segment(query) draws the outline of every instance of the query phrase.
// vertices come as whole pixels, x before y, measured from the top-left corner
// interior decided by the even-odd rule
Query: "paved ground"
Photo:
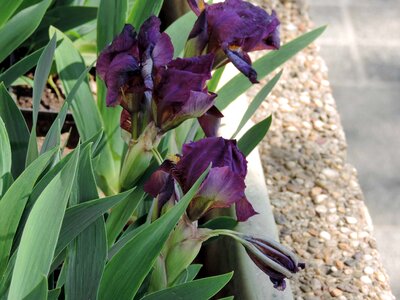
[[[317,25],[328,24],[329,28],[325,34],[319,41],[323,58],[326,60],[329,70],[329,77],[345,130],[348,144],[348,159],[358,170],[360,180],[375,228],[375,233],[385,266],[391,278],[393,292],[400,300],[400,139],[400,0],[309,0],[311,17]]]

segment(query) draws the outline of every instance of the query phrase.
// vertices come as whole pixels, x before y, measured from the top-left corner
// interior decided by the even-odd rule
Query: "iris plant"
[[[278,49],[280,44],[279,31],[279,21],[275,13],[269,14],[260,8],[241,0],[229,0],[209,6],[202,0],[188,0],[189,5],[198,17],[186,43],[184,58],[173,59],[174,49],[168,34],[160,32],[160,20],[154,16],[145,21],[138,34],[131,25],[125,25],[122,32],[99,56],[96,70],[107,86],[106,102],[108,106],[120,105],[122,109],[120,125],[123,129],[131,133],[128,152],[121,170],[121,189],[131,188],[142,175],[155,155],[160,165],[144,185],[144,190],[155,198],[148,220],[153,221],[162,215],[188,192],[202,173],[211,165],[212,166],[189,205],[186,212],[170,237],[154,267],[150,282],[150,290],[154,291],[171,285],[193,260],[200,250],[202,243],[213,236],[223,235],[233,238],[241,243],[254,263],[269,276],[275,288],[282,290],[286,287],[284,280],[304,267],[290,251],[274,241],[247,236],[230,230],[213,230],[197,227],[198,221],[213,209],[235,206],[237,220],[243,222],[257,213],[245,195],[247,167],[246,158],[236,145],[236,141],[217,137],[219,120],[223,116],[214,105],[217,95],[208,91],[207,82],[212,76],[212,71],[230,61],[253,83],[257,83],[257,73],[252,67],[248,52],[266,49]],[[183,144],[181,153],[171,156],[163,162],[159,153],[154,151],[166,132],[175,128],[189,118],[197,118],[207,138]]]

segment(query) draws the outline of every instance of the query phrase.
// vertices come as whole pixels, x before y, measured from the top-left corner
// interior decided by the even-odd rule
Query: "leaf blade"
[[[200,279],[179,285],[163,290],[150,294],[142,298],[142,300],[158,300],[181,299],[202,300],[211,298],[227,284],[233,276],[233,272],[226,274]]]
[[[0,29],[0,39],[2,42],[2,46],[0,49],[0,63],[14,50],[31,35],[34,31],[39,25],[47,9],[51,3],[51,0],[44,0],[37,4],[31,6],[25,9],[20,12],[7,22],[7,24]]]
[[[262,121],[256,124],[247,131],[238,142],[238,147],[245,156],[248,156],[252,151],[259,143],[265,136],[267,133],[272,121],[272,116],[268,117]]]
[[[18,250],[9,292],[9,299],[21,299],[28,295],[40,282],[40,278],[41,274],[48,275],[50,268],[67,203],[74,179],[78,161],[79,153],[79,147],[74,152],[71,159],[56,177],[52,180],[39,197],[32,209],[26,223]]]

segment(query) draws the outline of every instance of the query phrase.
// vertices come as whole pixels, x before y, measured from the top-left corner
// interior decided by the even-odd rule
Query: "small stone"
[[[363,277],[362,275],[360,279],[363,283],[368,284],[372,284],[372,281],[369,276],[365,275],[363,275]]]
[[[322,189],[319,187],[315,187],[311,189],[311,196],[314,197],[322,193]]]
[[[364,272],[365,274],[370,275],[374,273],[374,269],[371,267],[368,266],[364,268]]]
[[[377,275],[377,277],[378,281],[382,282],[386,282],[386,278],[380,271]]]
[[[329,291],[331,296],[334,297],[340,297],[343,293],[342,291],[336,288],[331,289]]]
[[[328,196],[324,194],[320,194],[313,197],[313,202],[317,204],[324,202],[328,197]]]
[[[328,210],[327,210],[326,206],[322,205],[318,205],[317,207],[316,205],[315,211],[320,214],[326,214]]]
[[[338,222],[340,218],[339,216],[335,214],[332,214],[327,217],[328,222],[332,223],[336,223]]]
[[[332,179],[337,178],[339,175],[339,173],[335,170],[328,168],[326,168],[322,170],[322,174],[326,176],[327,178]]]
[[[326,240],[330,240],[331,238],[331,237],[330,233],[326,231],[322,231],[320,234],[320,237]]]
[[[289,161],[285,163],[286,168],[290,170],[294,169],[296,167],[296,163],[292,161]]]
[[[366,295],[369,294],[369,290],[368,286],[362,286],[361,288],[361,292]]]
[[[348,259],[350,260],[347,260],[343,263],[346,265],[350,267],[354,267],[357,263],[357,261],[353,259]]]
[[[321,290],[322,289],[322,285],[321,283],[318,279],[314,278],[310,281],[312,282],[310,283],[312,291],[314,291],[314,292],[318,290]]]
[[[341,242],[343,243],[339,243],[338,245],[339,249],[346,251],[350,251],[351,249],[351,248],[348,244]]]
[[[338,269],[341,270],[344,268],[344,263],[340,260],[335,260],[335,264]]]
[[[352,232],[350,235],[351,238],[353,239],[357,239],[358,238],[358,234],[356,232]]]
[[[310,238],[308,242],[308,245],[313,248],[318,248],[320,243],[319,242],[317,238]]]
[[[348,216],[346,217],[345,218],[346,222],[349,224],[357,224],[357,219],[353,217]]]

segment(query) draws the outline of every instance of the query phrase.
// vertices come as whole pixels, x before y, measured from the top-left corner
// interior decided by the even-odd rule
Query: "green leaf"
[[[7,191],[14,181],[12,176],[10,172],[9,172],[0,177],[0,200]]]
[[[103,271],[107,255],[107,244],[104,220],[103,216],[99,216],[95,221],[81,232],[69,246],[67,254],[68,260],[68,268],[65,286],[65,295],[66,299],[96,299],[98,287]],[[70,203],[75,204],[84,203],[92,199],[98,198],[98,194],[91,159],[92,152],[90,144],[83,149],[80,157],[78,170],[75,178],[76,178],[70,198]]]
[[[5,86],[7,87],[14,83],[19,77],[23,75],[31,69],[36,65],[38,60],[44,49],[45,48],[41,48],[26,56],[17,62],[8,69],[1,74],[0,75],[0,82],[3,81]]]
[[[150,294],[142,298],[142,300],[161,300],[180,299],[203,300],[212,298],[216,294],[229,282],[233,275],[233,272],[226,274],[210,277],[205,278],[186,283],[163,290]]]
[[[97,25],[97,49],[98,53],[102,51],[109,43],[111,43],[115,36],[121,32],[123,27],[125,23],[127,7],[127,0],[101,0],[98,12]]]
[[[169,35],[174,46],[174,57],[182,56],[188,36],[193,27],[194,24],[198,17],[191,11],[190,11],[178,19],[169,26],[165,31]]]
[[[214,92],[216,91],[220,80],[225,69],[225,66],[223,66],[214,71],[212,77],[208,83],[208,90],[212,92]]]
[[[326,27],[324,26],[307,33],[284,45],[278,51],[272,51],[257,60],[253,65],[257,72],[259,80],[271,73],[273,71],[311,43],[322,34]],[[238,74],[231,80],[218,90],[218,94],[216,106],[221,110],[225,108],[239,96],[245,92],[253,84],[244,75]]]
[[[97,75],[96,79],[97,87],[97,105],[104,124],[104,128],[108,142],[100,160],[97,163],[96,169],[98,172],[98,178],[103,190],[109,189],[113,190],[117,190],[118,186],[118,179],[121,162],[124,143],[121,137],[120,121],[121,107],[106,107],[106,88],[104,83]],[[97,50],[98,54],[121,32],[126,20],[127,0],[104,0],[100,2],[97,24]]]
[[[232,137],[234,140],[236,136],[247,122],[248,122],[258,108],[267,97],[280,78],[282,73],[282,71],[281,71],[270,81],[259,91],[254,99],[249,106],[244,115],[238,127]]]
[[[67,112],[75,98],[75,96],[81,85],[87,77],[87,75],[94,63],[93,63],[83,71],[75,82],[73,86],[67,96],[59,113],[54,121],[51,126],[46,136],[41,149],[41,153],[45,152],[60,144],[60,137],[61,129],[64,125],[67,114]]]
[[[48,44],[45,48],[39,59],[36,70],[35,69],[33,92],[33,96],[32,100],[33,104],[32,127],[28,146],[26,162],[26,166],[27,166],[38,157],[39,153],[38,152],[37,139],[36,130],[37,122],[42,94],[47,82],[53,60],[56,44],[56,36],[54,35]]]
[[[29,7],[23,10],[16,15],[4,26],[0,30],[0,39],[2,42],[2,46],[0,49],[0,63],[9,55],[23,42],[32,34],[39,25],[47,9],[52,1],[50,0],[44,0],[39,3]]]
[[[123,228],[133,213],[137,208],[144,198],[144,193],[141,188],[137,188],[131,195],[124,200],[119,203],[111,212],[106,222],[106,227],[108,243],[109,248],[113,244]]]
[[[98,300],[115,299],[133,299],[140,286],[150,271],[155,261],[162,249],[169,235],[184,212],[210,169],[208,168],[200,177],[184,197],[179,202],[176,206],[160,218],[132,238],[109,262],[106,266],[100,285]]]
[[[53,151],[41,156],[30,165],[16,180],[8,190],[0,202],[0,277],[4,273],[11,250],[13,240],[26,204],[31,193],[34,185],[43,171],[48,165],[55,152]]]
[[[59,235],[66,207],[73,183],[77,166],[79,155],[79,147],[74,152],[72,158],[61,171],[49,184],[38,198],[30,213],[26,223],[18,250],[9,292],[9,299],[21,299],[28,295],[40,283],[42,274],[48,275]]]
[[[159,13],[162,7],[162,5],[164,1],[162,0],[135,0],[131,11],[127,20],[127,23],[133,24],[134,28],[139,29],[144,21],[148,19],[149,17],[153,15],[158,16]]]
[[[17,178],[22,172],[25,168],[25,161],[29,140],[29,132],[26,124],[22,114],[13,100],[7,91],[3,83],[0,83],[0,116],[3,120],[5,124],[8,134],[10,140],[12,155],[12,174],[14,178]]]
[[[1,5],[0,14],[0,28],[4,25],[17,9],[19,6],[23,1],[24,0],[16,0],[12,1],[2,1]]]
[[[230,296],[226,297],[218,299],[219,300],[234,300],[234,296]]]
[[[174,281],[173,285],[175,286],[179,285],[192,281],[197,275],[202,267],[202,265],[200,264],[192,264]]]
[[[1,148],[0,155],[0,200],[1,200],[3,193],[2,194],[4,184],[3,183],[3,179],[5,182],[6,178],[5,175],[11,172],[11,165],[12,159],[11,148],[10,143],[5,125],[1,117],[0,118],[0,150]]]
[[[56,46],[56,37],[54,34],[53,36],[48,44],[45,48],[39,59],[35,72],[34,76],[33,101],[33,126],[36,126],[40,105],[42,94],[47,82],[53,60],[55,50]]]
[[[108,260],[111,260],[114,256],[116,254],[132,239],[138,234],[149,226],[149,225],[151,225],[146,223],[134,229],[127,233],[126,234],[124,230],[124,234],[120,237],[116,243],[111,246],[108,252]]]
[[[238,223],[238,222],[235,218],[228,216],[223,216],[215,218],[214,218],[203,224],[198,227],[205,228],[207,228],[215,230],[216,229],[227,229],[231,230],[235,228]]]
[[[0,298],[1,300],[5,300],[7,299],[8,291],[10,286],[12,275],[13,270],[15,265],[16,253],[15,251],[14,253],[10,258],[8,263],[7,268],[3,276],[0,276]]]
[[[55,256],[58,256],[67,245],[77,236],[97,219],[105,213],[111,208],[131,195],[134,190],[133,189],[116,195],[89,201],[71,207],[66,210],[59,238],[55,252]]]
[[[54,289],[48,291],[47,299],[50,300],[55,300],[59,299],[59,296],[61,292],[61,288],[58,288]]]
[[[40,282],[37,285],[30,293],[23,298],[25,300],[45,300],[47,299],[48,289],[47,280],[47,276],[43,275],[42,274]]]
[[[245,156],[248,156],[252,151],[261,141],[265,136],[267,133],[272,121],[272,116],[270,116],[258,123],[249,129],[238,142],[238,147],[242,152]]]
[[[58,45],[55,52],[55,58],[58,72],[64,88],[67,94],[69,94],[80,76],[85,70],[85,66],[82,58],[78,51],[74,47],[70,39],[60,31],[51,26],[50,31],[51,36],[56,33]],[[80,135],[83,140],[85,140],[91,137],[99,131],[102,125],[99,113],[96,107],[90,87],[87,78],[80,84],[80,85],[75,95],[75,100],[71,103],[74,119]]]

